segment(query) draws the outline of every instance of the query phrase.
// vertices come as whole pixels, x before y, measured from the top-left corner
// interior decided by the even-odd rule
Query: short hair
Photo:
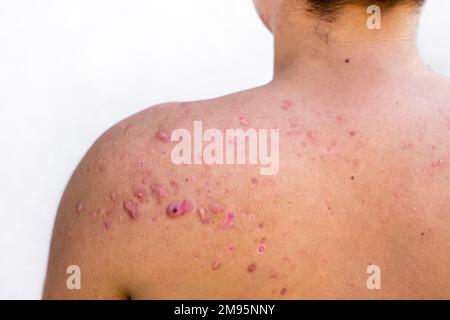
[[[371,5],[377,5],[381,8],[388,9],[400,5],[404,5],[421,6],[426,0],[308,0],[310,6],[311,7],[307,10],[322,17],[329,18],[334,17],[336,13],[343,9],[345,7],[351,5],[368,7]]]

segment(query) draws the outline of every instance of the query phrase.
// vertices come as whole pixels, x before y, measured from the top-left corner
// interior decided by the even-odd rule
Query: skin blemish
[[[76,211],[78,214],[81,214],[84,209],[84,205],[80,202],[77,204]]]
[[[203,207],[199,207],[197,211],[198,216],[202,224],[206,224],[210,223],[210,219],[206,209]]]
[[[247,118],[243,116],[240,116],[239,119],[240,124],[243,126],[248,126],[249,124],[249,122]]]
[[[251,183],[253,184],[257,184],[258,183],[258,179],[254,177],[254,178],[251,179]]]
[[[249,273],[253,273],[256,269],[256,265],[257,264],[253,263],[247,266],[247,270]]]
[[[167,188],[163,185],[157,184],[155,184],[151,186],[151,193],[152,195],[158,202],[160,204],[162,199],[166,197],[168,193]]]
[[[235,252],[236,248],[234,245],[230,245],[228,248],[228,251],[231,252]]]
[[[355,136],[356,134],[356,132],[354,131],[349,131],[349,135],[351,136]]]
[[[229,228],[233,227],[234,221],[236,216],[234,212],[232,211],[228,211],[225,219],[223,223],[223,227],[225,228]]]
[[[141,187],[133,187],[133,194],[138,200],[138,201],[142,203],[147,201],[147,192]]]
[[[310,141],[313,145],[317,145],[318,141],[317,133],[311,130],[308,130],[306,134],[306,135]]]
[[[273,269],[270,273],[269,277],[270,279],[274,279],[278,277],[278,272],[274,270]]]
[[[285,111],[286,111],[292,108],[294,104],[293,101],[286,99],[284,100],[282,100],[281,105],[281,109]]]
[[[432,167],[435,168],[442,168],[449,164],[449,163],[443,160],[439,160],[432,162]]]
[[[166,131],[160,130],[156,133],[156,138],[160,141],[164,143],[166,143],[170,142],[170,135]]]
[[[109,230],[112,224],[112,220],[111,219],[107,219],[104,223],[104,228],[105,230]]]
[[[180,203],[173,203],[168,206],[166,210],[166,212],[169,218],[175,218],[180,217],[192,211],[193,207],[193,203],[188,200],[184,200]]]
[[[211,268],[211,269],[215,271],[219,269],[220,269],[221,265],[222,265],[220,260],[216,260],[212,263]]]
[[[348,58],[346,59],[345,60],[346,65],[347,64],[350,63],[350,59]]]
[[[353,176],[352,175],[350,179],[353,180],[356,178]]]
[[[123,205],[124,210],[126,211],[131,219],[137,219],[139,213],[138,211],[139,205],[137,202],[127,199],[128,200],[124,200]]]
[[[263,244],[262,244],[258,246],[257,251],[257,252],[261,254],[265,252],[266,250],[266,246]]]
[[[287,288],[282,288],[280,292],[281,295],[285,295],[287,292]]]
[[[110,194],[110,199],[113,203],[114,202],[117,200],[117,195],[115,191],[112,191]]]
[[[208,203],[208,207],[213,214],[215,214],[222,213],[225,209],[224,205],[221,202],[217,201],[212,201]]]

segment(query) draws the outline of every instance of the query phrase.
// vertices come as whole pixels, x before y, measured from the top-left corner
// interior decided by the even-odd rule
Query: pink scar
[[[123,202],[123,206],[125,210],[129,215],[129,216],[131,219],[135,219],[137,218],[139,214],[138,211],[139,205],[138,203],[131,200],[126,200]]]
[[[184,215],[192,211],[193,209],[193,205],[191,201],[187,200],[184,200],[180,203],[173,203],[168,206],[166,210],[166,212],[169,218],[176,218]]]
[[[236,216],[234,212],[233,211],[229,211],[227,214],[225,219],[223,223],[223,227],[226,228],[232,227]]]
[[[170,141],[170,137],[168,133],[164,131],[160,130],[159,130],[156,135],[157,139],[164,143],[168,143]]]

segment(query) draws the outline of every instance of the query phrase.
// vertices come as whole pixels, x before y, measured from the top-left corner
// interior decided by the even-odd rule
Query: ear
[[[267,28],[271,31],[272,31],[271,25],[272,11],[273,0],[253,0],[256,9],[262,21]]]

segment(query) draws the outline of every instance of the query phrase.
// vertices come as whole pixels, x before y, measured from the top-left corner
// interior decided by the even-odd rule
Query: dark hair
[[[309,11],[313,13],[318,14],[322,17],[329,18],[335,16],[335,14],[346,6],[351,5],[363,6],[367,7],[371,5],[377,5],[384,9],[388,9],[396,6],[402,4],[407,4],[417,6],[419,6],[423,4],[425,0],[360,0],[308,0],[310,4],[310,8]]]

